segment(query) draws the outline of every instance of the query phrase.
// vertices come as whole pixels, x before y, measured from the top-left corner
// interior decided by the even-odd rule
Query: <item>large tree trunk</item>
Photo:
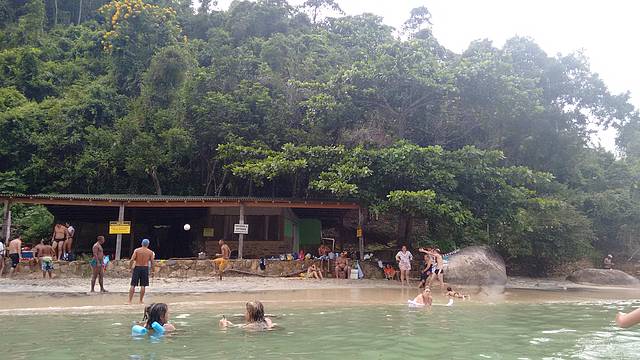
[[[150,175],[151,175],[154,186],[155,187],[156,195],[162,195],[162,191],[157,173],[157,167],[153,166],[151,169]]]
[[[397,236],[398,246],[406,245],[409,249],[411,246],[410,236],[412,231],[413,220],[412,216],[405,214],[399,214],[398,219]]]
[[[78,20],[78,24],[79,26],[81,22],[82,12],[82,7],[83,1],[81,0],[79,2]]]

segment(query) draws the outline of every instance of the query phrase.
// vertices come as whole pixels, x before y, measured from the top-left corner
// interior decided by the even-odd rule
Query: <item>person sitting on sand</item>
[[[391,280],[398,279],[398,274],[396,270],[390,264],[386,264],[383,270],[384,272],[385,277],[387,280]]]
[[[323,279],[322,271],[314,264],[313,264],[308,268],[307,273],[307,278],[313,278],[321,280]]]
[[[152,325],[155,321],[156,322],[164,327],[165,332],[168,332],[176,330],[174,325],[168,322],[169,320],[169,314],[168,305],[164,303],[153,303],[146,307],[145,307],[143,319],[142,321],[145,328],[150,331],[154,331]]]
[[[340,256],[336,259],[335,272],[335,277],[337,278],[348,279],[349,277],[349,269],[350,271],[349,263],[346,251],[343,251]]]
[[[608,254],[603,260],[603,268],[606,269],[612,269],[614,264],[613,264],[612,260],[613,256],[610,254]]]
[[[451,287],[447,287],[447,291],[445,295],[449,297],[450,298],[460,298],[464,300],[469,299],[470,299],[470,296],[465,294],[462,294],[456,291],[453,291]]]
[[[427,287],[419,294],[413,299],[413,303],[415,304],[419,304],[424,305],[427,307],[431,307],[432,303],[432,299],[431,290]]]
[[[259,331],[272,329],[276,324],[272,322],[271,318],[266,318],[264,314],[264,309],[263,304],[259,301],[254,301],[252,302],[247,302],[246,305],[245,319],[246,323],[243,325],[237,325],[240,327],[247,330]],[[237,326],[228,320],[224,317],[219,321],[219,325],[223,330],[231,326]]]
[[[635,325],[640,323],[640,308],[638,308],[628,314],[620,312],[617,315],[615,320],[617,325],[622,328],[627,328]]]

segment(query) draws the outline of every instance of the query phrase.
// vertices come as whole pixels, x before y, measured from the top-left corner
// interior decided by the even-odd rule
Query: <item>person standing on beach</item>
[[[2,275],[4,270],[5,264],[5,260],[6,250],[4,242],[0,241],[0,278]]]
[[[413,258],[412,254],[408,251],[406,246],[402,246],[401,250],[397,253],[395,258],[399,265],[400,273],[401,284],[404,284],[406,282],[407,285],[409,285],[408,278],[409,271],[411,270],[411,262]]]
[[[34,254],[36,258],[40,262],[43,278],[44,280],[46,277],[47,272],[51,280],[52,276],[52,272],[54,269],[53,263],[53,259],[55,255],[55,251],[51,245],[43,240],[34,249]]]
[[[227,264],[230,257],[231,251],[228,245],[226,245],[223,239],[219,239],[219,244],[221,249],[221,253],[216,254],[217,258],[213,260],[214,264],[218,266],[219,280],[222,280],[223,276],[224,269],[225,269]]]
[[[22,241],[19,235],[9,243],[9,256],[11,260],[11,264],[10,277],[12,277],[17,270],[18,265],[20,261],[21,255]]]
[[[428,285],[430,288],[433,278],[437,278],[440,285],[441,290],[443,290],[445,285],[443,277],[444,271],[444,263],[442,255],[440,253],[439,249],[433,249],[433,250],[426,252],[433,256],[435,260],[435,264],[433,266],[432,274],[429,279]]]
[[[62,260],[64,249],[64,244],[68,236],[67,228],[64,224],[59,223],[54,226],[54,228],[51,240],[52,240],[52,246],[56,254],[55,258],[58,260]]]
[[[72,226],[67,222],[65,225],[67,230],[66,233],[66,238],[63,245],[64,258],[69,261],[73,261],[73,257],[71,253],[75,232],[75,228]]]
[[[102,245],[106,242],[104,236],[98,236],[96,242],[92,248],[93,256],[90,262],[90,265],[92,269],[91,292],[95,292],[94,290],[95,286],[96,278],[98,278],[100,287],[100,293],[108,292],[104,289],[103,282],[103,278],[104,270],[103,266],[104,252]]]
[[[135,265],[132,269],[132,276],[129,293],[129,298],[128,303],[131,304],[136,286],[140,286],[140,296],[139,303],[143,304],[146,287],[149,286],[149,269],[153,268],[154,256],[154,252],[149,249],[149,239],[143,239],[139,248],[135,249],[130,260],[130,267]]]

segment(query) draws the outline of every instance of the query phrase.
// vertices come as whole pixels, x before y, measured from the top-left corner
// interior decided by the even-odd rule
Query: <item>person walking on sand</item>
[[[402,246],[401,250],[396,254],[395,258],[399,265],[400,273],[401,284],[405,283],[409,286],[408,277],[409,272],[411,269],[411,262],[413,258],[412,254],[408,251],[406,246]]]
[[[68,261],[72,261],[74,258],[72,254],[72,249],[73,241],[75,233],[75,228],[72,226],[67,222],[65,225],[67,229],[66,236],[66,238],[64,242],[63,249],[64,252],[63,257]]]
[[[221,253],[216,254],[217,258],[213,260],[214,264],[218,267],[219,280],[222,280],[223,276],[224,269],[225,269],[227,264],[230,257],[231,251],[228,245],[226,245],[224,240],[220,238],[219,243],[221,249]]]
[[[54,269],[53,263],[53,259],[55,255],[55,251],[51,245],[43,240],[34,249],[34,254],[37,260],[40,262],[43,278],[44,280],[46,277],[47,272],[51,280],[52,276],[52,272]]]
[[[19,235],[9,243],[9,256],[11,260],[11,264],[10,277],[12,277],[17,270],[20,260],[22,256],[21,252],[22,244],[22,240],[20,236]]]
[[[93,256],[90,261],[90,265],[92,269],[91,292],[95,292],[95,286],[96,278],[98,279],[100,287],[100,293],[108,292],[104,289],[103,282],[103,278],[104,270],[103,266],[104,256],[104,251],[102,246],[105,242],[104,236],[98,236],[96,242],[92,248]]]
[[[140,296],[139,303],[143,304],[146,287],[149,286],[149,269],[153,268],[154,256],[155,258],[154,252],[149,249],[149,239],[143,239],[139,248],[135,249],[130,260],[130,267],[132,267],[132,277],[130,286],[128,303],[131,304],[135,291],[135,286],[140,286]],[[135,266],[133,268],[134,262]]]

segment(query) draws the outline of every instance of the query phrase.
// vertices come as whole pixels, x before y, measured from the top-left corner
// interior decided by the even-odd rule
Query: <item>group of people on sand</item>
[[[444,289],[444,261],[439,249],[435,248],[419,248],[419,252],[424,253],[424,267],[420,271],[420,279],[419,288],[430,287],[434,279],[440,283],[440,288]],[[407,246],[402,246],[401,250],[396,254],[395,258],[398,264],[400,279],[402,285],[409,285],[409,274],[411,270],[411,261],[413,261],[413,256],[411,252],[407,250]],[[388,264],[383,270],[387,279],[394,279],[396,276],[396,271]]]

